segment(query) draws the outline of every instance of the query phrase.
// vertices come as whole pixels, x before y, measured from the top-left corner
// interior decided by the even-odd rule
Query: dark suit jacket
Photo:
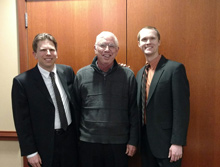
[[[18,136],[21,151],[21,155],[24,156],[37,152],[40,154],[44,166],[49,167],[52,161],[53,154],[54,140],[54,129],[55,109],[52,100],[42,77],[37,66],[36,67],[15,77],[13,81],[12,94],[12,103],[14,120],[16,129]],[[70,108],[72,116],[72,123],[76,125],[76,116],[74,115],[73,108],[74,107],[72,98],[73,94],[73,84],[75,75],[71,67],[57,64],[57,72],[64,89],[70,102]],[[76,128],[78,126],[73,126]]]
[[[173,144],[182,145],[186,145],[186,139],[189,120],[189,112],[190,108],[189,103],[189,85],[186,74],[183,64],[169,60],[162,56],[158,64],[150,86],[150,88],[146,108],[146,122],[147,136],[151,150],[155,157],[160,158],[167,158],[168,156],[169,147]],[[142,105],[141,100],[141,84],[144,67],[138,72],[136,79],[138,84],[137,99],[139,108],[140,118]]]

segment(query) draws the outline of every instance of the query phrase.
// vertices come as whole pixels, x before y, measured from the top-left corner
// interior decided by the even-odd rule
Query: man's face
[[[97,56],[98,60],[98,66],[106,68],[107,67],[111,67],[113,64],[115,58],[118,52],[119,48],[116,44],[113,37],[111,35],[107,35],[103,38],[100,38],[100,39],[97,44],[96,44],[94,48],[96,56]]]
[[[158,47],[160,46],[160,42],[158,38],[157,33],[154,29],[143,29],[140,33],[140,39],[138,43],[138,45],[147,57],[148,56],[153,56],[157,54],[158,54]]]
[[[40,66],[41,67],[46,70],[49,71],[51,71],[54,67],[54,62],[55,64],[57,57],[58,59],[57,54],[57,52],[55,47],[52,41],[45,39],[47,40],[41,41],[39,41],[38,44],[37,51],[35,52],[33,52],[33,54],[35,58],[36,59],[37,59]]]

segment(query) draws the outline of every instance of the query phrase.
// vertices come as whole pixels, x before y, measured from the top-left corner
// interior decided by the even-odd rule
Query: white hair
[[[112,36],[114,39],[114,41],[117,47],[119,46],[119,43],[117,38],[112,32],[106,31],[101,32],[98,36],[97,34],[95,45],[99,43],[98,42],[102,39],[100,38],[105,38],[107,36]]]

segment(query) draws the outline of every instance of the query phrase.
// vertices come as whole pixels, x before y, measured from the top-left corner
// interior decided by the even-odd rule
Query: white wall
[[[12,81],[13,77],[17,75],[19,71],[19,67],[18,62],[19,62],[18,51],[18,42],[17,21],[17,17],[16,0],[0,0],[0,79],[1,77],[0,86],[0,131],[13,131],[15,130],[13,121],[11,105],[11,91]],[[21,159],[20,154],[19,146],[17,141],[0,141],[0,166],[7,167],[23,167],[22,157]]]
[[[20,155],[20,148],[19,150],[18,142],[16,141],[0,141],[0,166],[3,167],[23,167],[23,159]]]
[[[14,128],[11,105],[11,92],[12,80],[14,76],[18,74],[18,40],[16,10],[16,0],[1,0],[0,3],[0,76],[1,80],[0,85],[0,115],[1,113],[0,122],[0,130],[14,130]]]

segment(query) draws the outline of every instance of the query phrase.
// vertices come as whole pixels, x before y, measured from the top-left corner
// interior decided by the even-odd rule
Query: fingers
[[[126,64],[120,63],[118,63],[119,65],[123,67],[127,67],[129,68],[131,67]]]
[[[29,161],[29,164],[33,167],[41,167],[41,164],[38,162],[32,162],[30,163]]]
[[[128,155],[129,154],[129,150],[127,146],[126,151],[125,155],[126,153]]]
[[[172,145],[169,150],[168,158],[170,158],[170,162],[174,162],[177,161],[182,158],[182,146],[174,145]]]
[[[28,158],[28,163],[33,167],[41,167],[42,162],[40,157],[39,154],[36,155],[30,158]]]
[[[175,162],[181,159],[182,157],[181,156],[177,156],[173,155],[174,156],[171,156],[170,162]]]
[[[127,155],[132,157],[136,152],[136,147],[131,145],[127,145],[126,153]]]

